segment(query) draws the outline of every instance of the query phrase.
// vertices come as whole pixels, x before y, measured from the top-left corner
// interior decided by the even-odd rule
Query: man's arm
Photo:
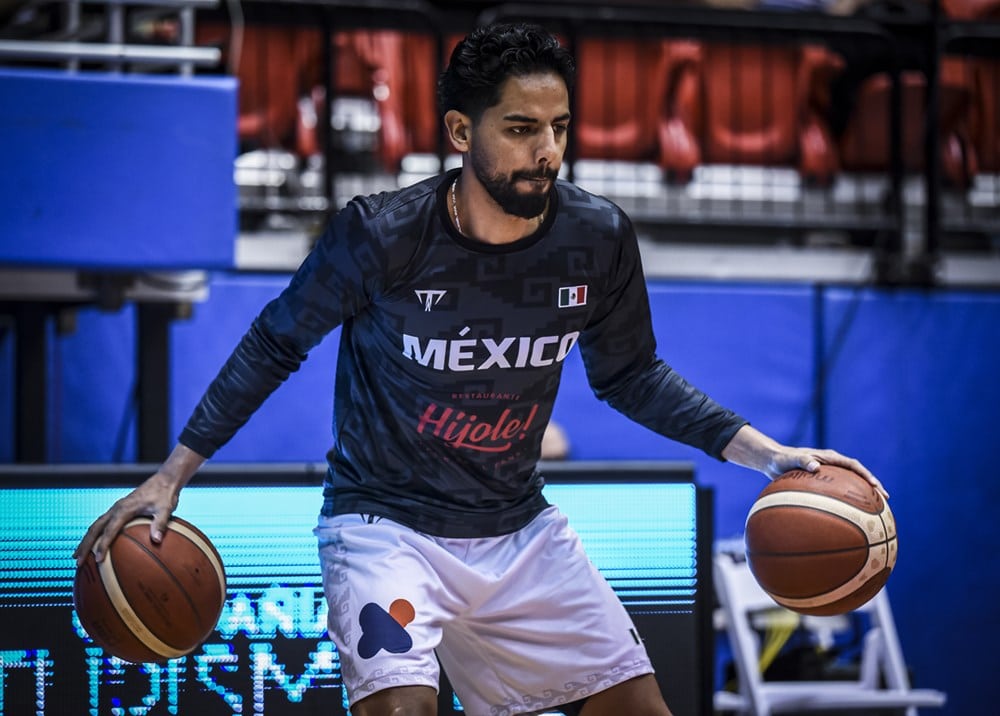
[[[810,472],[818,470],[821,464],[830,464],[851,470],[863,476],[887,499],[888,494],[878,479],[860,461],[845,456],[833,450],[808,448],[795,448],[782,445],[748,424],[738,430],[722,452],[722,457],[728,461],[761,472],[773,480],[784,472],[794,469],[803,469]]]

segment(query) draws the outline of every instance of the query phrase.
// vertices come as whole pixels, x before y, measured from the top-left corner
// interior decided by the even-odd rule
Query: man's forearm
[[[722,452],[722,457],[728,461],[770,475],[774,474],[776,458],[784,447],[771,438],[750,425],[744,425],[736,433]]]
[[[176,495],[185,486],[204,463],[206,458],[182,444],[177,444],[160,467],[157,474],[165,484],[166,487],[173,489]]]

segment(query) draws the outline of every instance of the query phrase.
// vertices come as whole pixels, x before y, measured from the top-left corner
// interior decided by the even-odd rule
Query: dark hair
[[[477,120],[486,109],[500,103],[500,87],[508,78],[543,72],[556,72],[564,81],[568,91],[572,93],[575,74],[575,65],[572,57],[553,35],[540,26],[522,23],[486,25],[475,29],[454,48],[448,66],[438,79],[438,100],[441,113],[455,109]]]

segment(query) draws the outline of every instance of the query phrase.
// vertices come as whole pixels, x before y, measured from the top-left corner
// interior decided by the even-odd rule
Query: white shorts
[[[578,537],[555,506],[548,508],[520,531],[497,537],[465,539],[431,537],[383,518],[355,514],[321,518],[316,531],[329,611],[328,630],[339,651],[343,677],[351,704],[384,688],[411,685],[438,687],[438,656],[465,711],[472,716],[532,713],[579,700],[654,669],[631,620],[612,588],[588,559]]]

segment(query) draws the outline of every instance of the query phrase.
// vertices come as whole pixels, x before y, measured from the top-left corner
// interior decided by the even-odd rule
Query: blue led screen
[[[326,636],[326,613],[313,528],[321,498],[319,487],[295,485],[192,486],[183,491],[177,513],[198,526],[214,541],[227,570],[228,598],[215,631],[196,652],[164,664],[131,665],[108,655],[88,638],[72,609],[73,548],[92,520],[128,491],[125,487],[0,488],[0,544],[0,716],[51,714],[138,716],[161,714],[346,714],[337,650]],[[657,654],[681,650],[680,664],[657,676],[678,694],[670,702],[676,716],[697,713],[697,692],[689,664],[698,648],[694,614],[698,595],[697,490],[692,482],[642,482],[548,484],[545,495],[568,515],[591,557],[629,608],[660,672]],[[460,704],[443,688],[441,714],[460,713]]]

